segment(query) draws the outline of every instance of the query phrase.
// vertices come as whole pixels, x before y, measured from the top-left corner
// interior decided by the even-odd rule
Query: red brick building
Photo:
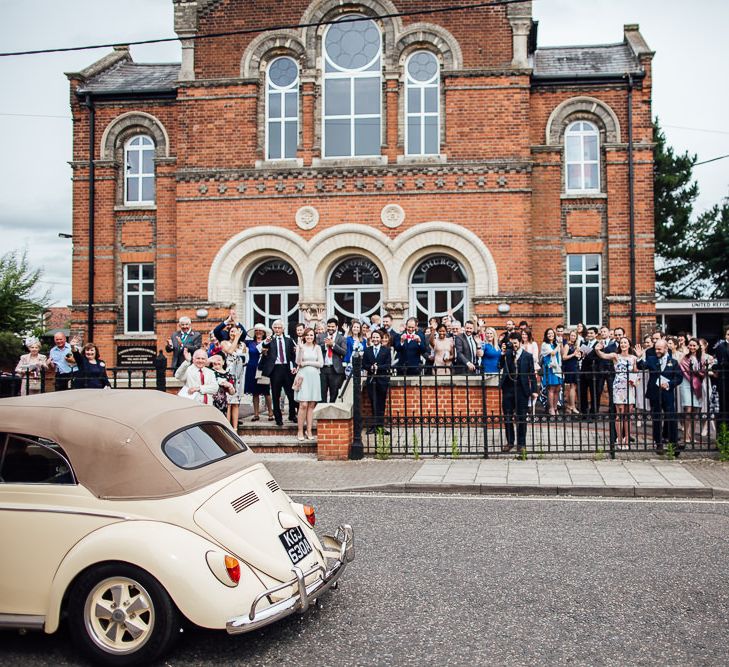
[[[69,74],[74,125],[73,328],[91,331],[107,358],[118,346],[162,343],[183,313],[192,316],[195,328],[208,330],[233,304],[246,324],[282,316],[294,322],[321,311],[345,316],[388,311],[395,316],[441,314],[450,308],[462,319],[478,315],[499,326],[508,317],[533,323],[536,333],[557,322],[653,327],[655,323],[652,207],[651,52],[635,25],[626,26],[622,41],[607,45],[539,49],[531,2],[419,15],[412,12],[448,6],[447,0],[175,0],[175,30],[182,40],[182,64],[136,64],[122,47],[80,73]],[[266,32],[246,32],[273,24],[293,26]],[[197,40],[220,32],[238,34]]]

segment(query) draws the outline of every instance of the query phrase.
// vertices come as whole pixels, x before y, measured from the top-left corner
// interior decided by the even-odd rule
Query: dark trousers
[[[527,427],[526,418],[529,400],[529,395],[525,396],[514,388],[502,387],[502,406],[504,417],[504,427],[506,439],[509,446],[513,446],[515,441],[514,416],[516,419],[516,443],[519,450],[526,447],[526,439]]]
[[[344,374],[336,372],[333,366],[325,366],[322,367],[320,375],[322,402],[327,402],[332,403],[336,401],[339,391],[344,379]]]
[[[384,418],[386,401],[389,383],[382,383],[375,380],[367,382],[367,392],[372,405],[374,418],[374,426],[379,427],[384,426]]]
[[[659,398],[656,400],[651,400],[651,405],[653,428],[653,439],[655,444],[660,445],[663,441],[678,444],[678,431],[675,410],[676,412],[674,396],[670,390],[660,390]]]
[[[55,391],[61,391],[70,389],[70,384],[74,377],[74,373],[56,373],[54,381],[54,387]]]
[[[270,375],[273,407],[274,416],[276,423],[281,424],[283,420],[280,405],[281,391],[285,391],[289,406],[289,419],[296,422],[296,415],[297,405],[293,395],[293,377],[288,364],[276,364]]]
[[[719,434],[722,425],[726,425],[729,429],[729,369],[725,368],[720,368],[718,372],[718,377],[716,381],[717,385],[717,390],[719,401],[719,414],[717,417],[717,434]]]
[[[585,372],[580,374],[579,379],[580,410],[582,414],[596,414],[599,410],[602,391],[605,380],[605,376],[601,373],[597,372]]]

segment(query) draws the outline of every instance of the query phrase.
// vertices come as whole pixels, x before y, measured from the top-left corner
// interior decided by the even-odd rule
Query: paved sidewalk
[[[315,456],[270,454],[261,457],[281,486],[288,491],[372,491],[438,493],[603,496],[608,497],[661,497],[719,499],[729,499],[729,465],[709,460],[687,462],[654,460],[622,461],[563,460],[431,459],[425,461],[364,459],[360,461],[328,462],[317,461]]]

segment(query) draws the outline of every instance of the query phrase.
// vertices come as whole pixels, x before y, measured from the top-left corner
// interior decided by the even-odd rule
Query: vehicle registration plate
[[[303,560],[312,550],[311,546],[300,527],[292,527],[278,536],[288,554],[293,564],[296,564]]]

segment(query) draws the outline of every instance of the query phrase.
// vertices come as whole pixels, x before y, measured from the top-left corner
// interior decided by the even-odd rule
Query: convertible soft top
[[[230,426],[218,409],[154,390],[113,390],[81,389],[4,399],[0,400],[0,432],[44,437],[59,444],[68,456],[80,483],[97,496],[106,499],[155,498],[179,495],[191,491],[240,471],[255,463],[255,454],[247,450],[193,470],[179,468],[162,452],[161,443],[170,434],[197,423],[218,423],[230,430]]]

